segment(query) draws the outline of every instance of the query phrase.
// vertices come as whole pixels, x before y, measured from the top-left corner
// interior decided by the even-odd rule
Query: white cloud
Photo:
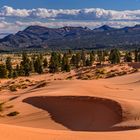
[[[5,6],[1,8],[0,11],[0,16],[7,17],[7,16],[12,17],[16,16],[17,17],[25,17],[29,16],[29,11],[31,10],[21,9],[14,9],[11,7]]]
[[[26,22],[16,21],[15,23],[7,22],[0,22],[0,33],[6,32],[9,33],[9,32],[12,33],[19,32],[17,31],[22,30],[31,25],[37,25],[41,26],[48,27],[56,28],[66,26],[72,26],[76,27],[80,26],[84,27],[88,27],[92,29],[106,24],[106,25],[110,25],[108,26],[119,28],[127,26],[133,26],[137,24],[140,24],[140,22],[134,22],[130,21],[128,22],[122,21],[124,22],[120,21],[106,21],[102,22],[98,21],[94,22],[93,20],[93,22],[89,22],[83,21],[82,22],[78,21],[73,21],[57,22],[38,22],[40,21]]]
[[[35,21],[33,22],[23,22],[17,21],[16,24],[16,26],[20,27],[24,27],[22,26],[26,27],[32,25],[36,25],[55,28],[61,27],[68,26],[80,27],[78,26],[84,27],[88,27],[92,29],[103,25],[108,25],[112,27],[119,28],[121,28],[127,26],[133,26],[137,24],[140,24],[140,22],[126,21],[128,22],[122,21],[104,21],[102,22],[98,21],[94,22],[90,22],[82,21],[83,22],[77,21],[73,21],[57,22],[44,22],[46,23],[42,22]]]
[[[0,16],[3,17],[22,17],[39,18],[45,18],[50,19],[48,18],[55,19],[65,19],[82,20],[140,20],[140,10],[135,10],[129,11],[131,10],[120,11],[110,10],[106,10],[99,8],[80,9],[65,9],[67,10],[59,9],[58,10],[52,9],[41,8],[26,10],[28,9],[15,9],[11,7],[7,6],[3,6],[5,7],[0,8]]]
[[[48,9],[44,8],[30,9],[29,10],[25,9],[15,9],[11,7],[7,6],[3,6],[5,7],[0,8],[0,33],[3,32],[16,32],[25,28],[28,26],[33,25],[37,25],[49,27],[53,27],[72,26],[86,26],[90,28],[94,28],[106,24],[110,26],[120,28],[120,27],[129,26],[133,26],[137,24],[140,24],[140,10],[132,10],[134,11],[126,10],[124,11],[106,10],[98,8],[82,9],[70,9],[72,10],[67,9],[65,10],[61,9],[55,10],[57,9]]]

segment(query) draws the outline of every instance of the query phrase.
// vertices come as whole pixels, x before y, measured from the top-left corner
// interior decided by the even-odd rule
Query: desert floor
[[[46,86],[41,86],[42,84],[35,85],[26,89],[15,92],[1,91],[0,94],[0,101],[5,101],[4,109],[1,113],[0,122],[0,139],[3,140],[59,140],[88,140],[92,139],[101,140],[139,140],[140,138],[140,72],[135,73],[127,75],[108,79],[92,80],[64,80],[48,81],[46,75],[40,76],[36,76],[29,78],[33,80],[33,79],[44,80]],[[9,117],[4,114],[12,111],[18,111],[20,114],[14,117]]]

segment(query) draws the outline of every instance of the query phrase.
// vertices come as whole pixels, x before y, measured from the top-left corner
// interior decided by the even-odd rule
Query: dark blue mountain
[[[119,28],[113,28],[106,25],[105,25],[98,28],[92,30],[86,27],[73,27],[67,26],[60,28],[50,28],[38,26],[30,26],[24,30],[19,32],[15,34],[11,34],[7,36],[2,39],[0,39],[0,48],[17,48],[15,49],[24,48],[40,48],[59,49],[79,49],[85,48],[89,49],[94,48],[101,48],[120,47],[124,47],[128,48],[128,47],[132,48],[140,46],[140,25],[137,25],[133,27],[126,27],[118,29]]]

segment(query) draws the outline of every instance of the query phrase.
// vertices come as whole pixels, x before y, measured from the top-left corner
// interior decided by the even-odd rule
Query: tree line
[[[101,65],[106,61],[109,61],[110,64],[116,64],[120,63],[121,59],[121,54],[119,50],[117,49],[112,49],[111,51],[103,50],[93,51],[87,52],[84,50],[83,50],[79,52],[72,52],[70,49],[69,51],[65,53],[59,52],[52,52],[49,59],[46,57],[44,57],[42,53],[38,54],[37,56],[33,54],[30,58],[26,52],[22,53],[22,58],[20,64],[17,64],[16,67],[13,67],[12,64],[12,59],[9,57],[7,57],[5,63],[1,64],[0,65],[0,78],[15,78],[19,76],[30,76],[31,73],[35,73],[42,74],[46,68],[50,73],[55,73],[61,71],[70,72],[71,69],[76,68],[91,66],[96,62],[96,64]],[[123,57],[124,62],[132,62],[132,61],[136,62],[140,62],[140,49],[136,49],[138,50],[130,51],[125,51],[125,55]]]

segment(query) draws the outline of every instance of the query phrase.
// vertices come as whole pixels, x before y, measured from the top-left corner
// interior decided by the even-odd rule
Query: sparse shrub
[[[120,72],[118,75],[121,76],[127,74],[127,72],[125,71]]]
[[[95,79],[105,78],[102,76],[104,75],[97,74],[99,75],[96,75]]]
[[[25,89],[29,87],[25,84],[21,86],[21,89]]]
[[[116,74],[114,73],[108,73],[106,77],[107,78],[111,78],[116,76]]]
[[[10,91],[14,92],[17,91],[17,87],[14,85],[12,85],[9,87]]]
[[[70,80],[72,79],[72,76],[70,76],[65,79]]]
[[[3,110],[3,104],[5,103],[0,103],[0,112],[4,111]]]
[[[104,69],[97,69],[96,72],[96,74],[106,74],[106,70]]]
[[[16,116],[20,113],[16,111],[13,112],[11,112],[6,115],[10,117]]]
[[[27,82],[32,82],[28,79],[24,80]]]

